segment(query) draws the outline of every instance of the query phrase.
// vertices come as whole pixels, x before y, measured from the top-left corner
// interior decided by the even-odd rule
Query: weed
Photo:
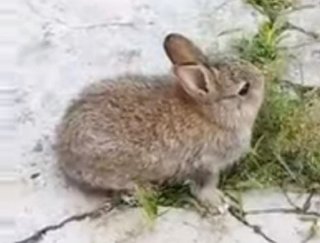
[[[271,22],[273,22],[280,16],[283,11],[293,6],[295,0],[245,0],[259,11],[268,17]]]
[[[174,184],[176,185],[165,186],[156,189],[148,188],[149,189],[143,188],[139,188],[137,194],[138,199],[139,203],[142,207],[148,219],[152,222],[159,214],[158,207],[175,207],[180,208],[190,206],[195,206],[195,200],[191,194],[189,186],[186,184]]]
[[[251,39],[246,39],[248,38],[241,39],[239,43],[235,46],[240,56],[240,58],[244,59],[261,67],[270,64],[274,62],[280,58],[280,51],[278,45],[281,40],[280,36],[285,29],[285,25],[283,24],[266,21],[259,28],[258,34],[257,34]]]
[[[138,202],[142,208],[146,216],[146,217],[150,222],[151,223],[155,220],[158,215],[158,210],[157,195],[157,191],[153,190],[150,188],[144,188],[140,187],[137,189],[137,193],[136,195]]]

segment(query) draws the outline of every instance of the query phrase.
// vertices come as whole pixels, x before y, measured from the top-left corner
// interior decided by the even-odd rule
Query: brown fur
[[[199,49],[183,36],[171,33],[165,40],[165,47],[169,57],[174,64],[175,74],[171,76],[145,77],[130,75],[111,80],[106,80],[86,88],[67,110],[57,132],[57,152],[59,163],[66,174],[74,180],[88,185],[93,188],[132,191],[137,184],[161,183],[176,181],[193,180],[199,189],[201,198],[201,191],[207,191],[216,184],[219,172],[227,166],[232,164],[249,149],[252,127],[263,98],[263,78],[259,71],[249,64],[237,61],[217,64],[208,63]],[[240,97],[237,92],[243,80],[251,84],[249,91],[244,97]]]

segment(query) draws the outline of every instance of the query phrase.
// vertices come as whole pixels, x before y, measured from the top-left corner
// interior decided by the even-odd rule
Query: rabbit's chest
[[[238,161],[239,159],[249,151],[250,147],[251,134],[250,130],[244,131],[240,133],[236,134],[231,134],[229,138],[225,137],[223,141],[217,141],[210,146],[210,144],[204,151],[202,155],[200,160],[202,164],[201,166],[206,167],[211,170],[216,170],[218,171],[224,169]]]
[[[248,132],[249,133],[238,135],[240,136],[236,137],[234,141],[228,146],[227,146],[224,154],[222,154],[222,158],[223,158],[227,161],[233,161],[237,160],[242,156],[249,151],[250,147],[251,134]]]

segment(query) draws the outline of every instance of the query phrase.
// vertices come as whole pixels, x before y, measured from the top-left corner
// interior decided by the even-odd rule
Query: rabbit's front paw
[[[198,199],[201,206],[204,210],[205,215],[206,214],[215,215],[224,214],[228,211],[230,203],[230,202],[223,192],[215,188],[214,189],[210,188],[202,188],[197,194],[197,199]]]

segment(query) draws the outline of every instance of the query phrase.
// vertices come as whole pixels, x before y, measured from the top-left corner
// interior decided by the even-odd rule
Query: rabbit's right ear
[[[179,34],[175,33],[170,33],[172,34],[167,35],[164,41],[164,48],[168,57],[174,65],[193,64],[205,64],[207,63],[207,59],[200,49],[193,44],[190,40],[183,36]]]

